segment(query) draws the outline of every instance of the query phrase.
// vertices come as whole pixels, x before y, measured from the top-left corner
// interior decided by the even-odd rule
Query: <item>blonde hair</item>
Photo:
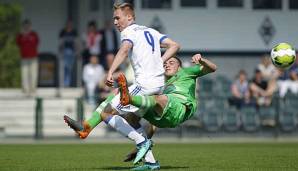
[[[135,21],[135,14],[133,5],[129,3],[123,3],[121,4],[117,3],[116,5],[115,3],[113,7],[114,11],[120,9],[120,10],[125,12],[127,14],[133,15],[132,16]]]

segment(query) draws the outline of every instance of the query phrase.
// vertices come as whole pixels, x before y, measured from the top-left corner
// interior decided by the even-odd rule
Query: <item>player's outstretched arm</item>
[[[129,42],[128,41],[124,41],[121,45],[120,49],[119,49],[111,66],[108,72],[106,80],[106,85],[111,86],[109,87],[113,86],[114,81],[112,76],[113,74],[116,70],[123,62],[127,57],[130,49],[132,48],[132,44]]]
[[[203,69],[202,67],[202,74],[200,75],[205,75],[212,72],[215,72],[217,68],[217,66],[213,63],[205,58],[202,57],[201,54],[196,54],[192,57],[192,61],[193,63],[202,65]]]
[[[176,42],[170,39],[171,38],[167,38],[165,39],[161,42],[161,46],[162,48],[166,48],[167,49],[163,55],[163,57],[162,55],[163,62],[167,61],[170,57],[175,56],[175,55],[178,51],[180,49],[180,45]]]

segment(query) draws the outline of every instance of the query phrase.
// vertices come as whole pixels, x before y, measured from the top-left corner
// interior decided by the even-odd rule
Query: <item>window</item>
[[[123,0],[123,4],[125,1],[125,3],[129,3],[133,5],[134,7],[134,0]]]
[[[298,1],[296,0],[290,0],[289,3],[289,9],[298,9]]]
[[[206,0],[180,0],[181,6],[184,7],[206,7]]]
[[[91,12],[95,12],[99,10],[99,1],[97,0],[89,0],[89,9]]]
[[[217,0],[218,6],[219,7],[243,7],[243,0]]]
[[[282,4],[281,0],[253,0],[253,9],[282,9]]]
[[[171,9],[172,7],[172,1],[170,0],[142,0],[142,8],[158,9]]]

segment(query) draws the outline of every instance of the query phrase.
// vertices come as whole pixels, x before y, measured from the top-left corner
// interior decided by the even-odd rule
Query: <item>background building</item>
[[[134,4],[138,23],[141,24],[155,27],[183,45],[181,51],[182,56],[187,56],[199,51],[206,55],[213,57],[226,56],[215,61],[224,68],[223,72],[230,76],[235,72],[228,66],[243,66],[245,62],[248,71],[254,71],[250,67],[257,63],[258,59],[251,57],[258,57],[264,53],[268,53],[273,46],[280,42],[288,42],[297,48],[298,42],[296,38],[298,36],[297,25],[298,6],[296,0],[198,0],[171,0],[155,1],[143,0],[137,1],[129,0]],[[87,23],[91,20],[96,20],[99,29],[103,27],[106,20],[112,18],[112,7],[113,1],[107,0],[89,0],[85,1],[73,0],[55,0],[51,1],[23,0],[11,0],[9,1],[1,0],[8,3],[17,2],[23,6],[23,13],[22,17],[31,19],[35,29],[39,32],[41,40],[40,49],[41,52],[49,52],[57,54],[58,34],[68,18],[72,18],[75,27],[79,33],[83,33],[86,29]]]

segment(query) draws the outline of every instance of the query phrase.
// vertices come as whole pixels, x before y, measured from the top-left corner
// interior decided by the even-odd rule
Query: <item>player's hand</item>
[[[114,82],[113,78],[113,74],[109,73],[108,72],[107,77],[105,83],[107,86],[112,87],[113,87]]]
[[[196,64],[199,64],[202,58],[201,54],[195,54],[192,58],[192,62]]]

